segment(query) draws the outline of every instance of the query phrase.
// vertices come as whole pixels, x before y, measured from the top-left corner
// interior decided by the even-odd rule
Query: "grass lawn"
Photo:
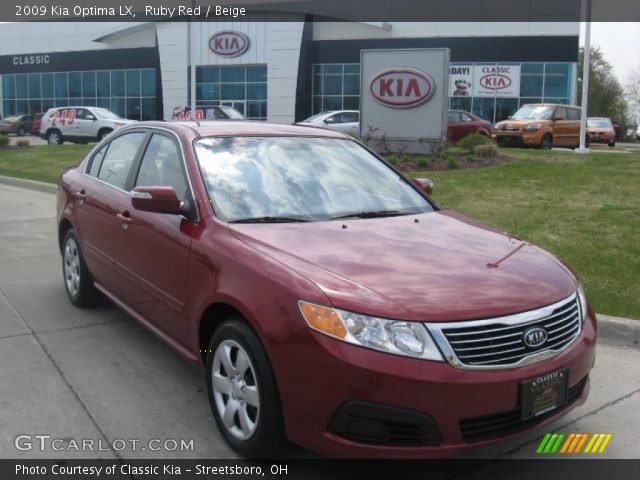
[[[435,183],[434,198],[443,206],[454,209],[511,233],[551,251],[567,262],[579,275],[584,285],[590,302],[597,312],[640,319],[640,152],[629,154],[600,153],[587,155],[578,155],[572,152],[501,149],[501,153],[516,157],[518,161],[493,167],[446,171],[414,172],[410,176],[431,178]],[[55,183],[63,170],[81,160],[91,147],[86,145],[64,145],[0,149],[0,174]]]
[[[431,178],[435,182],[434,197],[442,206],[454,209],[523,238],[556,254],[570,265],[583,281],[590,303],[597,312],[640,319],[640,152],[629,154],[600,153],[580,156],[572,152],[501,149],[501,153],[518,157],[516,162],[489,168],[416,173],[410,176]]]
[[[94,145],[84,145],[64,144],[66,145],[52,146],[48,145],[27,147],[13,147],[0,149],[0,175],[31,179],[56,184],[62,171],[82,160]]]

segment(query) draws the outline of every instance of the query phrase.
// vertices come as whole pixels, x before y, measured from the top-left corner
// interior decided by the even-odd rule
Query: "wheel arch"
[[[68,231],[73,228],[72,224],[67,218],[63,218],[60,222],[58,228],[58,241],[60,250],[62,253],[63,243],[64,239]]]
[[[227,319],[234,316],[241,317],[250,328],[255,331],[255,330],[243,312],[229,303],[220,301],[220,302],[213,303],[206,307],[199,319],[198,332],[198,344],[199,354],[204,364],[206,360],[206,355],[210,340],[217,328]]]

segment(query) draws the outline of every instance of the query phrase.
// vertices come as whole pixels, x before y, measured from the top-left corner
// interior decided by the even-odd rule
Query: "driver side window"
[[[178,147],[174,141],[166,136],[158,134],[153,134],[144,154],[136,180],[135,186],[169,186],[173,187],[179,200],[185,202],[188,192],[188,185],[183,168],[181,154]]]

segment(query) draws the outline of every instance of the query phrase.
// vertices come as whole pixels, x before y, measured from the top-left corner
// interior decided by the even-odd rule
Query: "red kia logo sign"
[[[435,92],[435,83],[432,77],[425,72],[412,68],[405,67],[401,68],[392,68],[379,73],[374,77],[370,84],[370,91],[374,98],[381,104],[394,108],[409,108],[418,106],[426,102],[432,97]]]
[[[215,54],[226,57],[236,57],[245,53],[248,49],[250,44],[249,37],[243,33],[232,31],[223,31],[217,33],[210,38],[209,43],[210,50]]]
[[[499,74],[487,74],[480,78],[479,82],[481,86],[488,89],[497,90],[506,88],[511,85],[511,79],[507,75]]]

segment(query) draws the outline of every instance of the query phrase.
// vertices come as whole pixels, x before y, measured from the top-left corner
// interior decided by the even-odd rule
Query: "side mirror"
[[[428,195],[431,196],[434,188],[434,182],[426,178],[416,178],[412,180],[415,186],[416,186]]]
[[[507,119],[511,119],[512,117],[512,115],[508,115]]]
[[[181,212],[182,202],[180,202],[173,187],[169,186],[141,186],[134,189],[130,194],[133,207],[138,210],[148,212],[168,214],[177,214]]]
[[[323,119],[323,123],[327,124],[331,124],[335,123],[335,119],[333,117],[329,117],[324,120]]]
[[[562,115],[554,115],[553,120],[556,121],[561,120],[565,120],[564,116]]]

